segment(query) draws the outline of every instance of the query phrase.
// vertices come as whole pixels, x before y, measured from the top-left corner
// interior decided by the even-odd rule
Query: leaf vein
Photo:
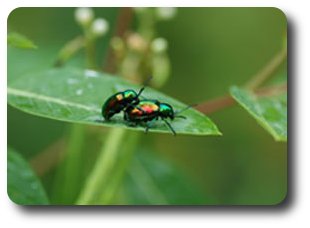
[[[93,107],[88,106],[73,102],[57,98],[44,95],[35,93],[28,91],[24,91],[17,89],[8,87],[7,91],[9,95],[13,95],[21,97],[25,97],[30,98],[36,100],[44,101],[49,103],[53,103],[57,104],[62,105],[65,107],[69,106],[77,108],[82,109],[89,111],[93,111],[100,112],[100,109]]]

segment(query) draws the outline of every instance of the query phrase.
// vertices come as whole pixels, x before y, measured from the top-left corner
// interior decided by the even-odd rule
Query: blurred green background
[[[180,190],[182,198],[166,199],[169,203],[180,204],[245,204],[278,204],[285,198],[287,189],[287,144],[277,142],[247,113],[239,106],[234,106],[211,114],[210,117],[217,125],[224,135],[220,137],[178,136],[174,138],[170,135],[150,133],[142,136],[136,157],[145,155],[151,159],[146,164],[147,169],[156,169],[159,173],[155,178],[160,179],[158,188],[168,195],[175,196]],[[169,21],[157,23],[157,35],[166,38],[169,44],[168,52],[171,63],[171,76],[161,91],[188,104],[197,103],[226,94],[231,85],[241,85],[266,64],[282,47],[287,25],[285,15],[277,8],[179,8],[176,17]],[[13,50],[8,55],[8,82],[26,72],[31,72],[51,67],[59,51],[67,41],[82,33],[73,18],[75,8],[17,8],[8,17],[8,31],[18,32],[30,38],[40,48],[31,51]],[[21,153],[30,163],[40,154],[65,135],[68,124],[25,114],[8,106],[8,144]],[[104,60],[119,8],[94,8],[96,16],[106,18],[111,25],[108,35],[99,40],[97,48],[97,61],[101,64]],[[149,188],[142,190],[132,182],[129,172],[116,199],[118,203],[146,204],[140,195]],[[188,181],[182,183],[183,189],[178,188],[181,181],[160,174],[160,167],[152,156],[159,157],[167,167],[176,167]],[[40,177],[49,196],[53,199],[55,169],[51,168]],[[67,63],[80,68],[86,67],[82,52]],[[86,160],[91,165],[96,150],[95,148],[85,148]],[[89,141],[94,140],[91,136],[93,128],[89,128]],[[195,198],[187,197],[186,194],[195,194]],[[284,65],[278,73],[286,71]]]

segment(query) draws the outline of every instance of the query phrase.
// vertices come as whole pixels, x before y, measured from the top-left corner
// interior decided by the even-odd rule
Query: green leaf
[[[9,148],[7,157],[8,161],[8,184],[7,188],[8,194],[11,200],[16,203],[22,205],[48,205],[48,199],[39,179],[35,174],[27,162],[20,154],[13,150]]]
[[[154,152],[148,150],[146,151],[140,151],[134,158],[131,166],[129,167],[126,178],[124,180],[122,191],[124,197],[123,201],[120,201],[120,204],[137,205],[205,205],[209,200],[199,191],[197,186],[192,182],[190,178],[183,173],[179,168],[160,157]]]
[[[132,89],[139,90],[140,86],[134,85],[117,77],[89,70],[84,70],[67,68],[61,69],[52,69],[40,72],[30,74],[20,77],[9,84],[8,89],[8,103],[13,106],[23,111],[36,115],[53,119],[76,123],[80,123],[104,126],[112,126],[138,130],[144,130],[144,126],[130,127],[123,119],[122,114],[115,115],[110,122],[104,122],[101,113],[101,108],[106,99],[117,91],[122,91],[126,89]],[[176,132],[180,134],[205,135],[221,135],[214,123],[208,117],[194,109],[189,109],[181,113],[188,119],[176,119],[171,123]],[[187,106],[180,102],[150,88],[146,88],[142,95],[147,98],[157,99],[161,101],[170,103],[177,111]],[[171,133],[163,121],[157,121],[149,131]]]
[[[13,32],[15,33],[9,33],[7,37],[7,43],[12,46],[19,48],[28,49],[34,49],[38,47],[33,43],[33,42],[23,35]]]
[[[278,96],[266,97],[262,98],[258,98],[250,92],[239,88],[235,86],[230,89],[231,94],[236,101],[252,116],[257,120],[259,124],[263,127],[273,136],[276,141],[287,141],[287,93]]]

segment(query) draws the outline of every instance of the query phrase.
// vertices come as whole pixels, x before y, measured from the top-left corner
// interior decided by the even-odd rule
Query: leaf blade
[[[140,87],[129,83],[117,77],[93,71],[68,68],[62,69],[52,69],[21,77],[9,84],[8,91],[8,103],[14,107],[31,114],[58,120],[76,123],[120,127],[137,130],[144,130],[143,126],[133,127],[127,126],[121,115],[117,115],[109,122],[102,122],[101,111],[101,106],[107,98],[116,92],[130,88],[138,91]],[[176,120],[172,122],[174,129],[180,134],[205,135],[221,135],[215,124],[207,117],[194,109],[183,112],[187,116],[187,120]],[[178,101],[150,88],[146,88],[142,96],[170,103],[178,110],[187,106]],[[157,121],[155,127],[150,131],[166,133],[170,133],[164,123]]]
[[[275,96],[271,97],[258,99],[254,94],[252,94],[248,91],[241,89],[236,86],[232,86],[230,90],[231,95],[237,102],[240,105],[264,128],[273,136],[276,141],[287,141],[287,95],[285,94],[279,96]]]
[[[9,33],[7,37],[7,43],[12,46],[17,48],[28,49],[36,49],[37,47],[33,42],[23,35],[20,34],[15,32],[11,32],[13,33]]]
[[[40,181],[29,165],[20,154],[13,150],[9,148],[7,157],[8,171],[8,183],[7,187],[8,195],[12,201],[18,204],[23,205],[45,205],[49,204],[47,196]]]

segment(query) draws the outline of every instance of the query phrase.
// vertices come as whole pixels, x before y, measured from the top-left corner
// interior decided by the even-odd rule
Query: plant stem
[[[150,176],[149,172],[145,169],[142,163],[137,159],[135,159],[133,163],[132,169],[131,169],[129,173],[134,182],[136,182],[137,187],[141,189],[152,206],[153,205],[162,205],[169,204],[165,196],[158,187],[155,182],[152,176]]]
[[[84,157],[83,148],[85,135],[84,126],[77,124],[70,125],[68,144],[64,155],[64,159],[58,168],[53,186],[55,187],[53,194],[53,201],[58,204],[72,204],[77,196],[79,192],[81,181],[81,167],[83,167]]]
[[[220,97],[198,104],[195,108],[201,112],[205,114],[209,114],[231,106],[237,103],[235,101],[230,95],[226,95],[221,97]],[[285,84],[274,86],[265,87],[255,90],[254,92],[257,97],[262,97],[275,96],[283,93],[287,91],[287,85],[285,82]]]
[[[97,68],[96,60],[95,45],[95,40],[89,37],[86,39],[85,50],[86,54],[87,68],[96,70],[95,69]]]
[[[141,134],[140,132],[131,132],[122,143],[122,144],[127,146],[120,149],[119,153],[121,157],[118,162],[117,167],[113,173],[112,177],[110,179],[109,183],[106,187],[100,199],[100,204],[107,205],[107,204],[111,204],[124,176],[126,172],[128,166],[132,159],[132,157],[134,153]]]
[[[229,107],[235,104],[235,100],[229,95],[223,95],[225,96],[218,97],[211,100],[206,101],[201,103],[194,107],[196,108],[197,110],[205,114],[209,114],[220,110],[224,108]]]
[[[283,83],[285,84],[282,84],[274,86],[270,86],[261,88],[254,90],[255,94],[259,97],[267,97],[274,96],[287,92],[287,83]]]
[[[272,58],[268,64],[264,67],[256,74],[251,78],[249,82],[246,83],[245,87],[248,89],[252,90],[260,86],[261,85],[277,70],[279,66],[283,63],[287,56],[287,49],[285,48],[283,48],[279,53]]]
[[[245,86],[246,89],[254,91],[258,97],[265,96],[271,96],[274,94],[282,93],[287,91],[287,84],[278,86],[267,87],[256,90],[256,88],[260,86],[263,83],[277,70],[279,66],[283,63],[287,56],[287,50],[285,46],[278,54],[273,57],[270,62],[265,65],[257,74],[255,74]],[[236,102],[230,95],[226,95],[207,101],[197,105],[195,108],[205,114],[209,114],[227,107],[233,106]]]
[[[94,204],[98,204],[97,202],[100,198],[102,191],[107,187],[107,183],[110,175],[113,175],[113,169],[117,162],[117,158],[120,147],[125,145],[121,142],[126,134],[126,129],[117,128],[113,128],[108,135],[108,137],[101,150],[98,158],[94,167],[92,171],[89,175],[84,186],[85,186],[80,195],[76,203],[76,204],[81,205]]]

